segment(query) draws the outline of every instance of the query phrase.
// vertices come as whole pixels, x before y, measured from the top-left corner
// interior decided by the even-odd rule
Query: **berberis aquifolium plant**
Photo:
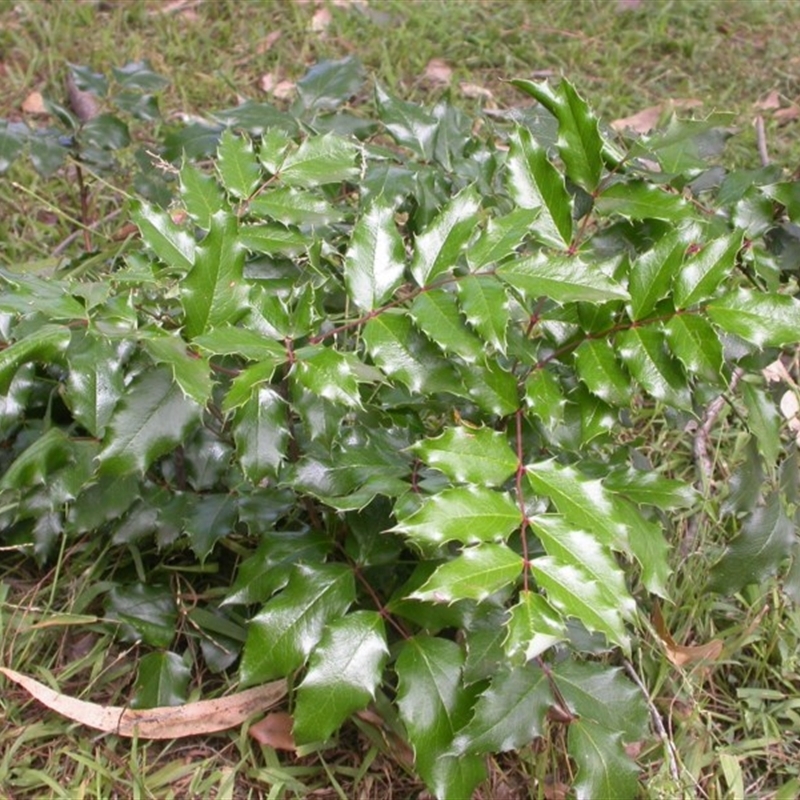
[[[141,199],[131,208],[142,242],[105,266],[40,276],[4,270],[0,303],[2,426],[1,546],[27,548],[42,563],[88,535],[105,538],[104,613],[123,639],[150,646],[139,672],[185,701],[191,663],[214,672],[237,671],[243,687],[289,677],[295,742],[323,743],[368,705],[413,748],[415,771],[438,798],[468,798],[485,776],[487,755],[517,749],[561,726],[579,798],[634,797],[640,773],[630,746],[654,740],[647,697],[626,673],[656,597],[668,601],[669,550],[699,501],[695,486],[674,476],[641,431],[657,418],[679,438],[720,394],[736,405],[763,478],[729,508],[734,535],[710,577],[710,588],[728,593],[775,573],[798,553],[793,518],[798,492],[796,451],[782,442],[779,415],[761,371],[800,338],[800,312],[790,241],[800,209],[796,186],[771,167],[738,181],[709,166],[704,149],[716,134],[712,122],[671,122],[666,131],[629,143],[608,134],[570,84],[513,83],[539,104],[506,120],[475,122],[445,103],[428,110],[376,91],[376,121],[341,110],[363,82],[354,60],[317,66],[299,85],[299,99],[288,114],[254,104],[174,137],[178,193],[169,211]],[[196,598],[185,625],[181,591],[188,581]]]

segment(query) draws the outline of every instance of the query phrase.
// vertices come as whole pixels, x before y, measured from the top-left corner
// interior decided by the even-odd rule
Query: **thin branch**
[[[766,137],[764,121],[762,115],[757,115],[755,119],[755,126],[758,151],[762,167],[766,167],[770,164],[770,160],[767,149]]]
[[[646,687],[631,663],[626,658],[623,662],[626,671],[634,683],[638,686],[644,697],[648,707],[653,725],[664,746],[671,776],[676,783],[680,783],[680,771],[678,765],[676,749],[666,729],[659,713],[652,700]]]

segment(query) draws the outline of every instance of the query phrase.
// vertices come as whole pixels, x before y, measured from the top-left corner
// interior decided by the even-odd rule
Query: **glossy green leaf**
[[[308,237],[298,230],[278,224],[254,224],[241,226],[239,230],[239,240],[245,248],[253,252],[271,255],[276,254],[288,256],[295,256],[305,251],[309,243]]]
[[[437,799],[468,798],[485,775],[483,759],[470,755],[455,756],[452,751],[456,734],[470,718],[471,697],[461,685],[461,673],[464,659],[461,649],[452,641],[424,636],[418,636],[404,642],[395,666],[398,679],[397,703],[415,756],[415,769]]]
[[[379,613],[372,611],[356,611],[330,623],[310,658],[307,672],[297,691],[294,713],[294,735],[297,743],[326,741],[351,714],[367,706],[374,698],[383,676],[383,669],[389,653],[387,646],[383,621]]]
[[[589,480],[571,466],[563,466],[552,460],[526,466],[528,482],[536,493],[549,498],[560,513],[578,530],[590,531],[597,541],[606,547],[623,551],[628,551],[629,532],[618,502],[613,493],[607,490],[599,480]]]
[[[263,384],[271,382],[276,368],[276,362],[268,359],[257,363],[243,370],[234,378],[222,404],[222,411],[226,413],[242,406],[250,400],[255,389]]]
[[[530,374],[526,381],[525,388],[525,400],[533,415],[540,419],[547,427],[552,429],[561,423],[563,419],[566,400],[562,392],[561,385],[554,375],[548,369],[537,369]]]
[[[131,708],[141,709],[181,705],[187,702],[191,669],[186,660],[176,653],[168,651],[146,653],[139,662],[134,694],[130,702]]]
[[[700,252],[686,261],[675,277],[673,287],[673,294],[676,307],[681,309],[690,307],[712,296],[720,284],[733,270],[736,257],[742,245],[742,231],[737,231],[714,240],[704,246]]]
[[[655,399],[676,407],[687,409],[691,408],[691,400],[687,381],[680,368],[666,349],[665,335],[653,327],[635,327],[617,334],[616,341],[617,351],[628,370],[641,387]]]
[[[759,451],[763,457],[767,465],[773,465],[777,463],[782,448],[780,435],[781,429],[781,418],[775,403],[763,388],[743,380],[739,387],[747,412],[747,423],[748,427],[756,439]]]
[[[514,662],[521,660],[528,662],[540,655],[552,646],[566,638],[566,629],[563,618],[547,601],[543,595],[524,589],[519,594],[518,602],[509,609],[504,647],[508,657]]]
[[[665,599],[671,599],[667,586],[671,570],[669,562],[670,547],[665,538],[661,524],[644,517],[637,507],[619,496],[616,502],[617,511],[629,530],[629,539],[630,551],[642,568],[642,581],[648,591]]]
[[[636,257],[631,263],[629,287],[633,320],[641,320],[650,314],[658,302],[668,295],[671,291],[675,276],[679,275],[688,247],[701,238],[701,228],[695,224],[687,224],[658,239],[651,248]]]
[[[303,665],[320,640],[327,625],[344,614],[354,599],[355,591],[353,572],[343,564],[323,564],[312,566],[299,565],[295,568],[285,589],[265,604],[262,609],[250,622],[240,669],[242,684],[255,685],[275,678],[287,676]]]
[[[595,800],[600,797],[610,800],[626,800],[636,797],[639,789],[638,778],[638,769],[632,760],[626,753],[619,733],[608,729],[590,720],[581,718],[572,722],[569,727],[568,736],[568,750],[578,769],[574,787],[577,800]]]
[[[272,389],[263,387],[254,390],[250,400],[245,403],[237,412],[233,428],[233,436],[239,461],[245,474],[252,483],[257,484],[266,477],[275,476],[286,455],[289,437],[287,409],[285,401]]]
[[[517,380],[514,374],[500,366],[496,361],[488,360],[483,364],[466,364],[460,366],[460,372],[467,397],[471,399],[484,411],[499,416],[504,416],[514,413],[519,405]],[[453,393],[463,394],[460,390],[453,387]]]
[[[244,248],[238,239],[236,218],[221,210],[212,216],[210,231],[197,251],[195,265],[181,283],[181,299],[186,319],[185,332],[191,339],[220,325],[233,322],[244,314],[246,293],[243,276]]]
[[[522,748],[544,733],[546,713],[554,701],[546,673],[538,666],[527,664],[522,666],[502,668],[493,678],[490,686],[478,698],[472,719],[456,736],[453,747],[454,752],[479,754],[504,752]]]
[[[70,340],[71,336],[69,329],[63,326],[51,324],[45,324],[23,338],[0,350],[0,393],[6,393],[18,369],[24,364],[30,362],[42,361],[49,362],[61,360],[61,355],[65,350]]]
[[[539,586],[545,590],[549,602],[565,616],[577,618],[587,629],[605,634],[610,641],[619,646],[626,652],[630,652],[630,640],[626,632],[622,616],[615,605],[610,604],[601,584],[597,583],[590,572],[580,564],[563,561],[556,557],[546,556],[535,559],[531,564],[531,570]]]
[[[249,203],[249,208],[252,214],[266,217],[287,225],[315,226],[328,224],[338,219],[340,214],[323,196],[292,187],[280,187],[259,193]]]
[[[539,215],[539,211],[534,208],[516,208],[504,216],[491,218],[486,227],[481,233],[480,237],[469,247],[466,253],[467,262],[473,271],[489,265],[501,262],[507,257],[514,254],[530,233],[532,225]]]
[[[98,456],[101,472],[120,475],[136,471],[142,473],[158,458],[168,453],[184,441],[194,426],[200,423],[201,407],[185,395],[173,379],[170,370],[166,368],[156,368],[143,373],[132,382],[116,407],[107,427],[102,450]]]
[[[213,386],[208,360],[188,351],[184,341],[176,336],[160,336],[143,339],[143,347],[155,363],[168,365],[172,371],[174,379],[186,396],[203,406],[210,400]]]
[[[172,592],[168,587],[139,583],[114,586],[108,593],[105,603],[105,616],[107,620],[119,622],[122,626],[122,634],[128,641],[141,641],[153,647],[168,648],[175,636],[178,615],[177,608]]]
[[[677,314],[666,323],[664,328],[669,349],[682,364],[687,374],[696,375],[712,382],[719,382],[722,371],[724,359],[722,345],[717,334],[708,321],[698,315],[686,314]]]
[[[338,60],[323,60],[313,65],[297,83],[297,93],[304,109],[313,112],[324,112],[334,110],[345,103],[359,91],[364,81],[363,69],[359,60],[351,56]]]
[[[567,80],[562,80],[554,90],[547,82],[537,83],[526,80],[511,80],[512,84],[536,99],[559,121],[557,146],[559,155],[564,163],[567,177],[591,194],[597,188],[602,173],[604,144],[599,131],[598,121],[586,103]]]
[[[29,134],[29,129],[23,122],[9,122],[3,119],[0,123],[0,174],[5,173],[22,151]]]
[[[233,533],[237,518],[236,502],[234,496],[230,494],[209,493],[198,496],[191,504],[184,523],[184,529],[190,541],[190,546],[196,557],[201,562],[205,560],[217,541]]]
[[[363,329],[363,339],[376,365],[388,376],[396,379],[413,391],[447,391],[456,387],[459,383],[455,372],[431,343],[414,329],[411,319],[401,311],[390,310],[370,320]]]
[[[180,171],[180,186],[181,198],[186,210],[202,229],[207,230],[211,227],[211,220],[214,214],[224,209],[226,203],[224,194],[218,182],[212,176],[206,175],[186,159]]]
[[[607,340],[595,339],[587,339],[576,350],[576,365],[579,376],[591,392],[610,404],[617,405],[624,405],[630,402],[632,392],[631,380],[619,363],[613,349]]]
[[[419,294],[412,304],[409,312],[417,327],[445,351],[461,356],[468,362],[473,362],[483,357],[485,353],[485,347],[481,339],[469,329],[461,315],[454,294],[443,289],[436,289]]]
[[[329,401],[350,406],[360,406],[361,402],[358,390],[357,376],[353,368],[353,361],[333,348],[319,347],[317,351],[301,358],[296,363],[292,375],[299,384],[315,394]]]
[[[34,485],[44,483],[49,475],[69,463],[72,456],[72,447],[66,434],[59,428],[52,428],[37,438],[22,451],[5,470],[0,480],[0,489],[13,489],[25,490]]]
[[[424,463],[443,471],[453,482],[493,486],[501,486],[517,469],[518,461],[505,436],[488,428],[472,429],[465,427],[457,427],[448,429],[437,438],[423,440],[414,444],[411,449]]]
[[[520,510],[509,495],[481,487],[471,486],[447,489],[425,499],[419,509],[409,516],[402,517],[392,530],[404,533],[415,543],[423,547],[438,546],[453,540],[466,544],[504,540],[520,523]]]
[[[755,509],[743,523],[741,529],[728,546],[720,561],[712,568],[710,585],[712,590],[726,594],[733,594],[749,584],[763,583],[768,577],[776,573],[784,560],[788,557],[796,539],[794,522],[787,514],[780,495],[774,491],[767,499],[765,504]]]
[[[518,126],[512,136],[507,161],[508,176],[507,181],[508,191],[519,207],[540,212],[530,231],[533,237],[552,247],[566,250],[572,239],[572,202],[564,184],[563,178],[548,159],[546,149],[537,144],[528,129]]]
[[[279,171],[280,180],[284,185],[308,188],[351,180],[357,177],[360,172],[356,163],[358,148],[353,142],[328,132],[321,136],[311,136],[305,139],[297,149],[286,156]]]
[[[433,574],[424,585],[409,596],[424,601],[451,603],[458,600],[469,599],[480,601],[484,600],[497,591],[515,581],[521,574],[523,567],[522,557],[503,544],[484,543],[463,550],[461,555],[437,568]]]
[[[378,84],[375,91],[378,117],[397,143],[410,149],[427,160],[431,159],[434,153],[435,137],[438,125],[436,118],[421,107],[388,95]]]
[[[509,302],[505,289],[502,284],[493,277],[476,275],[460,280],[457,285],[459,302],[468,322],[489,344],[502,353],[506,352],[506,333],[510,319]]]
[[[214,328],[207,333],[196,337],[193,343],[205,351],[217,355],[240,355],[249,360],[264,362],[268,362],[276,366],[282,363],[288,358],[284,344],[268,338],[256,331],[244,328],[223,325]]]
[[[445,206],[421,234],[416,237],[411,268],[411,273],[419,286],[425,286],[439,275],[454,268],[463,249],[473,234],[480,204],[480,198],[475,187],[469,186],[454,197]]]
[[[247,199],[254,191],[260,182],[262,171],[251,141],[246,135],[236,135],[229,127],[223,133],[220,139],[217,152],[216,166],[222,184],[229,193],[240,199]]]
[[[597,264],[584,261],[578,256],[551,256],[543,252],[500,266],[497,271],[498,276],[504,281],[534,298],[544,296],[561,303],[584,301],[593,302],[628,298],[627,291],[601,270]]]
[[[800,341],[800,301],[788,295],[762,294],[746,289],[739,289],[714,300],[707,305],[708,318],[727,333],[734,334],[760,347],[771,346],[780,347],[794,344]]]
[[[405,253],[402,240],[394,220],[394,208],[379,197],[371,205],[355,225],[344,263],[344,275],[349,296],[363,311],[371,311],[385,302],[402,282],[405,265]]]
[[[630,467],[626,469],[616,469],[609,472],[603,479],[604,486],[609,490],[620,493],[635,503],[645,505],[652,505],[664,510],[679,508],[690,508],[698,499],[697,493],[691,484],[675,479],[666,478],[654,471],[647,471]]]
[[[133,203],[131,213],[133,220],[137,225],[144,241],[165,265],[185,271],[191,269],[195,262],[197,246],[193,236],[187,231],[177,225],[166,212],[143,201]]]
[[[82,125],[79,134],[80,141],[84,148],[84,155],[91,147],[100,150],[117,150],[128,146],[131,142],[130,132],[127,124],[114,114],[104,113],[92,117]]]
[[[0,282],[3,290],[0,294],[0,311],[24,316],[37,312],[48,315],[51,321],[85,319],[87,315],[85,305],[71,296],[70,291],[72,287],[67,283],[53,279],[45,279],[29,274],[25,275],[8,272],[0,267]]]
[[[63,395],[65,401],[80,424],[93,436],[102,438],[106,425],[109,421],[116,403],[125,390],[121,368],[121,358],[116,349],[106,340],[94,337],[86,336],[78,345],[69,349],[67,356],[69,371]]]
[[[693,214],[693,208],[680,194],[668,192],[658,186],[642,181],[618,182],[603,190],[596,200],[596,208],[599,214],[606,216],[617,215],[629,220],[644,220],[651,219],[675,222]]]

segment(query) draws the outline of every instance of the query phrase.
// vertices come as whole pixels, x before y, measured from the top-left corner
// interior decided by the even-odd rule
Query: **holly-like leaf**
[[[435,137],[438,126],[437,119],[421,107],[388,95],[380,86],[376,86],[376,102],[379,118],[397,143],[410,149],[427,160],[431,160],[434,154]]]
[[[168,365],[172,371],[174,379],[186,396],[203,406],[209,401],[213,387],[208,360],[187,351],[186,345],[179,336],[155,336],[144,339],[143,346],[155,363]]]
[[[563,420],[566,401],[560,384],[556,377],[547,369],[537,369],[530,374],[526,381],[525,388],[525,400],[533,415],[540,419],[548,429],[552,429],[561,424]]]
[[[455,297],[452,293],[442,289],[437,289],[422,293],[415,298],[409,312],[417,327],[444,350],[462,357],[466,362],[473,362],[483,357],[485,353],[485,347],[481,339],[468,328],[460,314]]]
[[[616,469],[609,472],[603,479],[604,486],[609,490],[620,493],[635,503],[655,506],[663,510],[691,507],[697,500],[697,493],[691,485],[681,480],[666,478],[654,471],[647,471],[631,468],[625,469]]]
[[[411,598],[427,601],[451,603],[458,600],[467,599],[482,601],[497,591],[515,581],[521,574],[523,567],[522,557],[503,544],[484,543],[473,547],[464,549],[461,555],[437,568],[433,574],[424,585],[410,595]]]
[[[137,225],[144,241],[166,266],[188,271],[194,266],[197,246],[191,234],[174,223],[167,213],[154,207],[145,201],[132,203],[131,213],[133,220]]]
[[[453,540],[466,544],[481,542],[498,541],[506,538],[520,523],[520,510],[509,495],[481,487],[471,486],[446,489],[424,500],[420,508],[409,516],[402,516],[392,530],[404,533],[416,544],[422,547],[435,547]]]
[[[781,428],[781,418],[775,404],[763,388],[745,381],[740,384],[740,389],[747,411],[747,425],[757,441],[759,451],[763,457],[767,465],[773,465],[777,463],[781,448],[780,432]]]
[[[601,192],[596,201],[597,212],[605,216],[617,215],[632,220],[641,220],[652,219],[673,222],[684,219],[693,213],[693,207],[679,194],[671,193],[653,184],[642,181],[628,181],[613,184]]]
[[[480,204],[480,196],[474,186],[469,186],[450,200],[423,232],[416,237],[411,272],[419,286],[425,286],[437,276],[454,268],[463,249],[473,234]]]
[[[331,223],[339,218],[340,214],[322,195],[292,187],[280,187],[262,192],[249,201],[249,208],[253,214],[273,219],[286,225],[315,226]]]
[[[531,527],[541,542],[547,554],[556,558],[564,564],[572,564],[586,573],[595,584],[603,598],[605,605],[616,608],[624,619],[632,619],[635,612],[636,605],[625,584],[624,573],[608,549],[600,545],[593,533],[577,529],[563,518],[557,515],[537,515],[530,520]]]
[[[389,653],[387,646],[383,621],[379,613],[371,611],[358,611],[330,622],[310,659],[306,675],[297,690],[293,732],[297,743],[326,741],[352,713],[366,707],[373,698],[382,678],[383,669]]]
[[[14,488],[24,490],[46,481],[49,475],[70,462],[72,455],[72,448],[69,440],[61,428],[52,428],[36,439],[21,452],[5,470],[0,480],[0,489]]]
[[[638,769],[632,760],[626,753],[619,733],[604,727],[588,719],[578,719],[571,722],[568,733],[568,747],[570,755],[577,765],[578,770],[574,787],[577,800],[594,800],[601,797],[610,800],[626,800],[636,796],[639,790],[638,781]]]
[[[177,607],[171,590],[167,587],[140,583],[115,586],[108,592],[105,604],[105,619],[122,623],[122,636],[129,641],[142,641],[153,647],[168,648],[175,636],[177,617]]]
[[[467,261],[473,271],[477,270],[488,265],[498,263],[513,254],[531,232],[531,227],[539,215],[539,209],[520,207],[501,217],[495,217],[490,220],[478,239],[468,249],[466,253]]]
[[[712,296],[719,285],[733,269],[736,257],[742,245],[742,231],[735,231],[705,245],[700,252],[685,262],[676,276],[673,284],[675,305],[679,309],[688,308]]]
[[[180,172],[180,186],[181,198],[186,209],[189,214],[204,231],[210,229],[212,216],[227,207],[224,194],[218,182],[211,175],[206,175],[189,161],[185,160]]]
[[[189,538],[192,550],[199,561],[203,562],[211,551],[218,540],[233,533],[237,518],[237,511],[235,499],[231,494],[202,494],[193,501],[184,522],[185,531]]]
[[[303,665],[320,640],[328,623],[344,614],[354,599],[355,589],[352,570],[341,564],[323,564],[315,566],[297,565],[283,591],[264,605],[263,609],[250,621],[240,669],[241,681],[246,685],[253,685],[290,674]]]
[[[506,333],[510,318],[508,295],[502,284],[492,277],[475,275],[458,281],[457,290],[460,304],[469,324],[490,344],[500,352],[504,354],[506,350]]]
[[[305,139],[297,149],[286,156],[280,168],[279,174],[281,182],[287,186],[310,188],[355,179],[359,171],[356,162],[358,148],[353,142],[330,133],[319,136],[312,136]]]
[[[547,601],[544,596],[534,592],[524,590],[519,593],[518,603],[509,609],[504,646],[505,652],[512,661],[518,661],[521,656],[526,663],[540,655],[552,646],[566,638],[566,629],[563,618]]]
[[[597,264],[584,261],[579,256],[553,256],[542,252],[535,255],[513,261],[498,268],[497,273],[502,280],[533,298],[544,296],[561,303],[568,303],[581,301],[596,302],[619,299],[629,299],[627,291],[602,271]]]
[[[187,702],[191,669],[186,660],[176,653],[168,651],[146,653],[139,662],[135,690],[129,707],[141,709],[181,705]]]
[[[472,719],[456,736],[453,746],[454,752],[458,754],[468,753],[477,754],[504,752],[521,748],[543,734],[545,714],[554,702],[550,685],[544,670],[531,664],[511,668],[506,667],[493,677],[491,684],[478,698]]]
[[[500,486],[516,471],[518,464],[517,457],[511,449],[505,435],[487,428],[471,429],[464,427],[448,428],[442,435],[434,439],[428,439],[415,443],[411,449],[425,463],[442,471],[454,482],[475,484],[489,486]]]
[[[637,257],[631,264],[629,286],[633,320],[641,320],[651,313],[659,301],[668,295],[671,290],[675,276],[679,274],[688,247],[701,237],[701,229],[696,223],[684,225],[656,240],[653,246]]]
[[[610,404],[623,406],[629,402],[632,394],[630,378],[619,364],[613,349],[607,340],[587,339],[576,350],[576,365],[579,376],[591,392]]]
[[[707,305],[707,312],[710,319],[724,331],[738,336],[760,347],[771,346],[780,347],[795,344],[800,340],[800,302],[792,296],[762,293],[742,288],[714,300]]]
[[[746,585],[760,583],[770,576],[775,574],[783,561],[788,557],[796,539],[794,522],[787,514],[779,493],[773,492],[767,499],[765,505],[756,508],[743,523],[740,531],[733,539],[720,560],[712,569],[710,587],[715,591],[726,594],[733,594]]]
[[[654,328],[641,326],[620,332],[616,340],[617,350],[623,362],[631,374],[644,390],[656,399],[678,408],[691,409],[691,400],[688,383],[680,368],[666,349],[664,335]]]
[[[625,630],[624,622],[619,610],[615,604],[609,602],[601,584],[597,583],[589,572],[581,566],[554,557],[546,556],[535,559],[531,564],[531,570],[539,586],[544,589],[551,604],[566,617],[575,617],[589,630],[601,632],[612,642],[618,645],[626,652],[630,653],[630,640]]]
[[[287,410],[285,402],[278,393],[267,387],[255,388],[250,399],[239,409],[236,415],[233,430],[233,435],[238,457],[244,473],[253,484],[257,484],[266,477],[275,476],[286,455],[289,433],[287,426]]]
[[[529,231],[533,236],[546,244],[559,249],[566,249],[572,240],[572,202],[562,177],[548,159],[546,149],[538,145],[528,129],[518,126],[512,136],[507,162],[508,174],[507,184],[510,195],[521,208],[539,211],[538,217]]]
[[[170,452],[187,438],[193,426],[199,424],[202,409],[198,404],[186,396],[174,381],[168,368],[159,367],[143,373],[133,381],[116,407],[107,427],[103,448],[98,457],[102,473],[122,475],[129,472],[143,472],[158,458]]]
[[[333,402],[351,406],[360,406],[361,402],[358,391],[357,379],[352,360],[333,348],[319,347],[315,352],[301,358],[299,356],[292,374],[296,381],[314,394]]]
[[[186,318],[185,333],[191,338],[204,333],[217,326],[236,321],[244,313],[246,306],[246,289],[243,278],[244,248],[238,239],[236,218],[228,212],[220,211],[212,215],[210,231],[197,251],[194,267],[181,283],[181,298]]]
[[[394,208],[379,197],[370,206],[354,227],[350,246],[345,257],[344,268],[345,281],[349,295],[362,310],[369,312],[386,301],[402,281],[405,264],[405,254],[402,240],[394,220]]]
[[[431,792],[440,800],[471,797],[474,789],[485,776],[484,760],[474,755],[455,755],[451,753],[456,734],[469,718],[472,696],[461,686],[461,674],[464,658],[460,647],[452,641],[424,636],[417,636],[403,643],[395,668],[398,678],[397,704],[415,755],[415,768]]]
[[[304,109],[310,112],[324,112],[333,111],[346,102],[359,91],[364,81],[363,67],[357,58],[351,56],[338,60],[322,60],[311,67],[297,83],[298,96]]]
[[[698,315],[688,314],[676,314],[664,326],[667,343],[671,351],[681,363],[688,374],[694,374],[713,382],[719,382],[723,365],[723,349],[718,336],[708,321]]]
[[[276,254],[288,256],[295,256],[305,251],[309,243],[308,237],[298,230],[278,224],[253,224],[240,227],[239,232],[239,239],[244,247],[253,252],[271,255]]]
[[[488,413],[502,417],[513,413],[517,410],[519,403],[516,376],[502,367],[495,361],[486,360],[485,364],[461,365],[460,372],[467,397],[473,400],[480,408]],[[464,394],[454,387],[452,391],[459,394]]]
[[[70,340],[71,336],[69,329],[63,326],[46,323],[33,332],[6,347],[0,351],[0,393],[6,393],[19,367],[26,363],[40,361],[50,362],[59,361]]]
[[[252,143],[247,135],[237,135],[229,128],[223,132],[218,145],[216,165],[222,184],[229,193],[240,199],[246,199],[252,194],[258,185],[262,175],[261,166],[255,154]]]
[[[526,80],[511,80],[512,84],[533,97],[558,119],[558,134],[557,147],[568,177],[574,182],[590,193],[594,192],[598,185],[602,174],[604,143],[599,131],[598,121],[586,103],[567,80],[562,80],[554,91],[547,82],[537,83]]]
[[[261,363],[267,362],[276,367],[288,358],[284,344],[268,338],[258,332],[244,328],[223,325],[215,328],[195,338],[193,344],[210,353],[217,355],[239,355],[249,360],[257,361]]]
[[[398,380],[414,392],[425,391],[429,392],[448,391],[458,386],[458,379],[452,367],[429,341],[414,329],[411,319],[402,311],[389,310],[370,320],[364,328],[363,339],[375,363],[385,374]]]
[[[594,538],[606,547],[628,552],[629,530],[618,501],[613,494],[605,488],[599,480],[591,480],[583,476],[570,466],[563,466],[552,460],[526,466],[528,481],[535,492],[549,498],[563,517],[579,530],[590,531]]]

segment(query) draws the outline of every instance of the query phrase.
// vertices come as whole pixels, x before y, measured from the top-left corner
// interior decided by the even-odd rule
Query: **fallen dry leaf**
[[[148,16],[167,15],[179,13],[191,18],[198,18],[194,10],[204,0],[171,0],[171,2],[163,3],[148,12]]]
[[[267,35],[256,47],[256,54],[261,55],[269,51],[281,37],[282,33],[280,30],[274,30]]]
[[[467,98],[478,99],[482,98],[488,100],[494,100],[494,95],[488,88],[480,86],[476,84],[464,82],[459,82],[459,88],[462,94]]]
[[[755,109],[762,111],[766,111],[779,109],[781,105],[780,96],[777,90],[772,90],[764,99],[757,101],[754,105]]]
[[[277,83],[275,73],[269,72],[264,74],[263,74],[259,80],[259,88],[266,93],[271,93]]]
[[[628,117],[615,120],[610,123],[611,127],[616,131],[630,130],[636,133],[644,134],[654,129],[664,113],[677,109],[686,109],[701,106],[703,101],[693,99],[677,100],[671,100],[655,106],[648,107]]]
[[[171,739],[211,733],[236,727],[253,715],[277,704],[287,693],[286,681],[277,681],[220,698],[176,706],[134,710],[126,707],[104,706],[66,696],[25,675],[6,668],[0,668],[0,672],[11,681],[21,686],[38,701],[64,717],[101,731],[127,737],[137,736],[142,739]]]
[[[793,104],[786,108],[779,109],[774,112],[773,117],[780,125],[783,125],[796,120],[800,117],[800,106]]]
[[[640,7],[642,3],[642,0],[617,0],[617,7],[618,11],[634,10]]]
[[[446,85],[450,82],[452,75],[452,69],[443,59],[434,58],[429,61],[425,68],[424,77],[429,81],[435,84]]]
[[[290,99],[294,95],[296,87],[294,82],[286,80],[278,82],[275,86],[272,93],[276,98],[285,100],[286,99]]]
[[[69,104],[72,110],[81,122],[86,122],[99,114],[99,107],[95,96],[89,92],[82,91],[77,87],[72,74],[68,74],[66,82]]]
[[[21,108],[24,113],[35,115],[46,115],[48,112],[45,106],[43,97],[41,93],[37,91],[34,91],[29,94],[22,103]]]
[[[274,712],[269,714],[249,727],[248,734],[260,744],[277,750],[296,751],[296,746],[292,735],[293,721],[292,716],[285,712]]]
[[[653,623],[659,636],[664,644],[666,655],[669,661],[676,666],[681,667],[690,664],[705,661],[714,661],[718,659],[723,649],[723,642],[719,639],[714,639],[703,645],[687,646],[677,644],[667,630],[658,604],[656,604],[653,613]]]
[[[313,15],[309,26],[311,31],[320,33],[325,31],[328,28],[332,21],[332,16],[330,10],[326,7],[319,7]]]

